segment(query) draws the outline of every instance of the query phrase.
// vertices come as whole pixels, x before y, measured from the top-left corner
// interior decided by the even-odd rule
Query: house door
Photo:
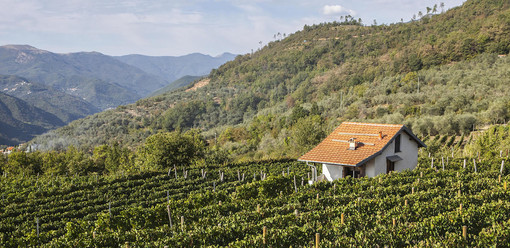
[[[358,178],[366,176],[365,175],[365,170],[364,166],[358,167],[349,167],[345,166],[344,168],[343,166],[343,178],[350,176],[354,178]]]
[[[392,160],[387,159],[387,168],[386,172],[387,174],[390,173],[390,172],[395,170],[395,162],[391,161]]]

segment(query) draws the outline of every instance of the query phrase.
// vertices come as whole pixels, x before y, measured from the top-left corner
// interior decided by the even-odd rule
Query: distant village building
[[[411,132],[411,130],[403,125],[389,124],[358,123],[354,122],[344,122],[339,126],[333,132],[314,148],[299,158],[298,161],[304,161],[314,169],[312,180],[317,180],[317,176],[316,167],[312,163],[322,164],[323,175],[321,177],[330,181],[340,178],[351,176],[355,178],[362,177],[373,177],[383,173],[388,173],[392,171],[399,171],[407,169],[412,169],[417,166],[418,154],[418,148],[427,146]]]

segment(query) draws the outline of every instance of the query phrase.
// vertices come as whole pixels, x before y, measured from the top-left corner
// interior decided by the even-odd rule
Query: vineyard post
[[[184,216],[181,216],[181,231],[184,231],[185,227],[184,229]]]
[[[296,210],[295,208],[294,213],[297,218],[299,215],[299,213],[297,209]]]
[[[461,189],[459,189],[458,192],[458,197],[461,197]]]
[[[290,167],[287,167],[287,175],[290,175]]]
[[[96,237],[96,231],[93,231],[92,236],[94,240]]]
[[[167,202],[169,202],[169,191],[167,189]]]
[[[504,185],[504,190],[508,189],[507,188],[507,182],[505,180]]]
[[[415,187],[412,187],[411,194],[414,194],[414,190],[415,192],[414,188]]]
[[[243,182],[245,178],[245,174],[243,172],[242,176],[242,180]]]
[[[319,232],[318,234],[317,232],[315,236],[316,236],[316,246],[314,247],[319,248],[320,236]]]
[[[502,156],[502,152],[504,151],[500,150],[500,159]]]
[[[462,212],[463,203],[462,205],[462,202],[459,206],[459,211]]]
[[[393,227],[396,227],[396,219],[394,218],[392,218]]]
[[[464,159],[463,164],[463,168],[466,169],[466,159]]]
[[[420,177],[423,177],[423,172],[421,170],[420,175]]]
[[[267,228],[266,226],[263,226],[263,244],[266,244],[266,240]]]
[[[222,201],[219,201],[218,204],[220,207],[222,205]]]
[[[467,237],[467,226],[463,226],[462,229],[462,235],[465,240]]]
[[[341,223],[343,226],[345,222],[344,221],[344,213],[341,213]]]
[[[506,161],[502,160],[500,171],[500,174],[502,174],[504,169],[504,162]]]
[[[170,209],[170,205],[167,205],[167,210],[169,221],[170,229],[174,228],[173,227],[172,222]]]
[[[216,186],[214,181],[213,184],[213,192],[215,192],[215,186]]]
[[[408,200],[406,199],[404,203],[404,204],[406,208],[408,204]]]
[[[434,158],[432,158],[431,163],[431,168],[433,168],[434,164]]]
[[[129,242],[126,241],[125,244],[125,248],[129,248]]]
[[[37,236],[39,239],[39,219],[37,216],[36,220],[36,224]]]
[[[477,172],[476,161],[474,158],[473,161],[474,168],[475,174]]]
[[[257,213],[260,213],[260,204],[257,204]]]
[[[296,176],[294,174],[294,184],[295,192],[297,193],[298,192],[296,180]]]

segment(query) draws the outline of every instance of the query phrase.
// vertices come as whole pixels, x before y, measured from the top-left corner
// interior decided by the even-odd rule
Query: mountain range
[[[217,67],[222,62],[232,59],[234,55],[226,54],[218,57],[196,54],[179,57],[154,57],[138,55],[130,55],[123,57],[114,57],[95,52],[83,52],[63,54],[49,52],[27,45],[6,45],[0,47],[0,92],[16,98],[31,106],[57,117],[60,121],[33,129],[28,119],[17,119],[16,115],[9,118],[17,121],[9,121],[10,125],[23,130],[24,125],[14,125],[18,123],[27,123],[30,130],[25,130],[20,132],[8,132],[4,129],[0,132],[6,140],[12,138],[11,142],[4,142],[0,144],[10,144],[26,141],[34,136],[50,129],[58,127],[77,119],[108,109],[114,108],[120,105],[132,103],[162,88],[168,87],[161,92],[185,85],[186,80],[172,84],[175,78],[180,78],[184,72],[194,76],[200,76]],[[121,60],[127,60],[137,64],[150,72],[124,62]],[[7,117],[8,112],[2,114]],[[155,76],[151,72],[157,72]],[[17,135],[23,133],[22,137]]]
[[[150,135],[158,132],[199,128],[211,144],[219,146],[230,154],[248,158],[296,156],[321,140],[321,134],[326,133],[343,121],[356,121],[390,123],[404,123],[420,136],[466,134],[478,125],[505,123],[510,119],[510,90],[506,76],[510,68],[510,60],[506,56],[510,50],[510,5],[508,1],[486,0],[468,0],[463,5],[439,14],[429,15],[413,22],[365,26],[357,20],[347,18],[343,21],[308,25],[283,39],[271,42],[255,53],[238,56],[189,86],[78,120],[63,128],[52,131],[32,141],[48,149],[59,140],[71,140],[74,146],[92,147],[113,140],[134,149]]]

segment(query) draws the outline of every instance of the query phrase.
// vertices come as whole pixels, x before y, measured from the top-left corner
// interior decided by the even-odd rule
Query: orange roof
[[[298,160],[302,161],[324,163],[353,166],[359,166],[381,153],[387,145],[389,145],[396,135],[402,131],[404,131],[415,139],[420,147],[425,147],[425,144],[416,137],[405,125],[389,124],[359,123],[354,122],[344,122],[339,126],[333,132],[314,148],[299,158]],[[350,150],[348,141],[354,137],[356,142],[359,142],[355,150]],[[382,132],[382,139],[379,139],[379,132]]]

